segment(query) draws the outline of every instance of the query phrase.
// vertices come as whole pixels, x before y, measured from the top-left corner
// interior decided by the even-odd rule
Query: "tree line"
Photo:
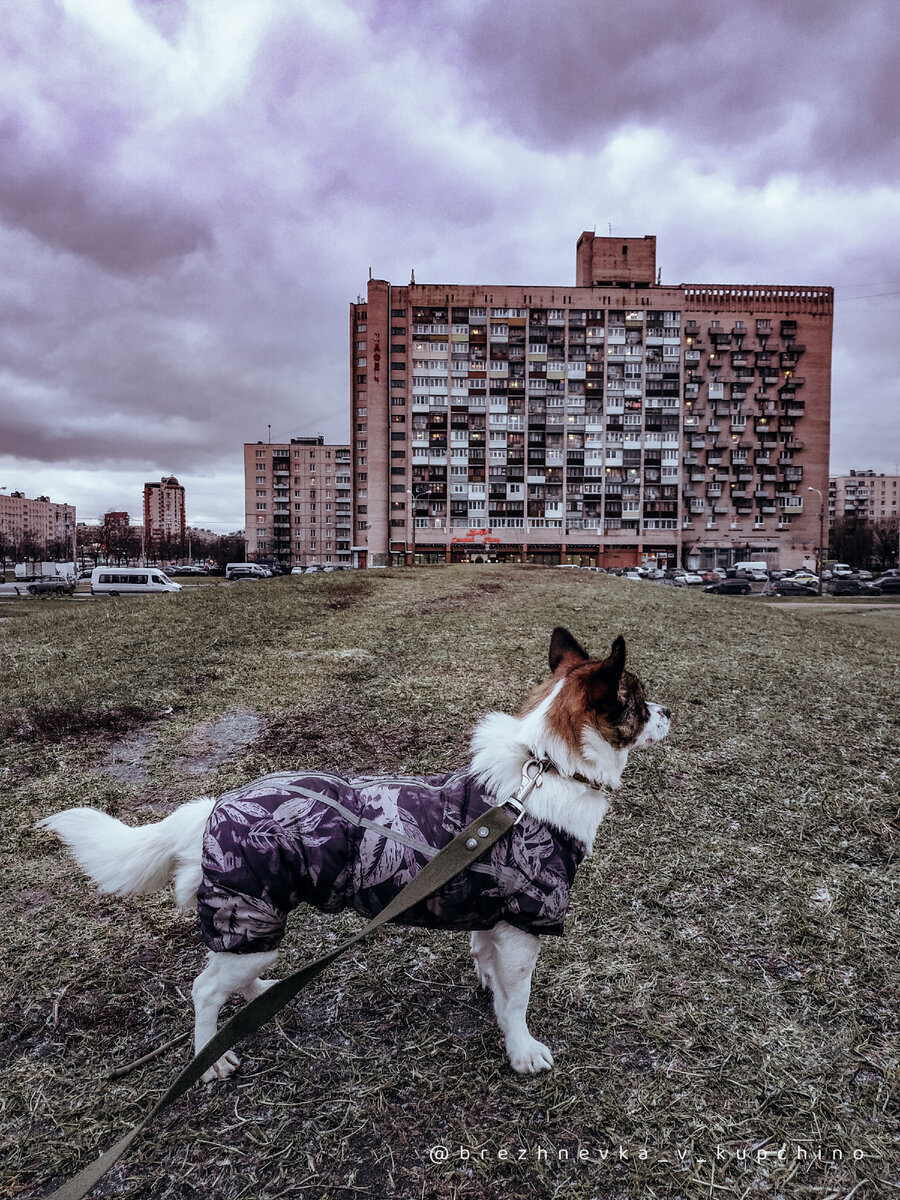
[[[245,554],[244,534],[236,533],[220,535],[204,530],[188,530],[184,536],[165,534],[153,540],[150,546],[143,545],[141,527],[126,524],[106,513],[101,523],[95,526],[80,525],[76,527],[76,560],[79,566],[111,563],[122,566],[139,563],[144,559],[162,562],[211,562],[221,566],[234,561],[243,561]],[[17,535],[0,531],[0,564],[33,561],[72,561],[73,547],[71,540],[54,539],[46,540],[33,530],[28,529]]]

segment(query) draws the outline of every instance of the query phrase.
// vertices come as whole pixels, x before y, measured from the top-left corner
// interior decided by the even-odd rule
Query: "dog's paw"
[[[555,1063],[551,1052],[547,1046],[534,1039],[530,1039],[530,1041],[510,1050],[509,1057],[512,1068],[518,1073],[531,1074],[551,1069]]]
[[[201,1077],[203,1082],[213,1082],[230,1077],[240,1064],[240,1059],[234,1052],[228,1051],[222,1056]]]
[[[490,990],[493,985],[493,975],[488,965],[477,956],[473,956],[473,961],[476,978],[478,983],[481,988]]]

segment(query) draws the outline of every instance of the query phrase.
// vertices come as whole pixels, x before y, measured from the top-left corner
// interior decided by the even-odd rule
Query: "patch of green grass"
[[[108,1067],[135,1059],[189,1027],[189,986],[204,957],[195,924],[164,895],[121,901],[96,896],[34,820],[57,809],[87,802],[133,821],[156,820],[190,794],[219,791],[288,766],[437,773],[460,765],[476,718],[492,708],[513,709],[545,671],[550,630],[561,623],[598,654],[621,632],[650,696],[673,709],[673,731],[662,747],[633,757],[591,858],[579,873],[565,940],[547,939],[536,971],[529,1026],[558,1056],[553,1073],[521,1079],[507,1067],[488,1000],[475,989],[464,937],[393,928],[341,962],[243,1049],[244,1067],[230,1084],[194,1090],[129,1153],[94,1194],[164,1197],[573,1197],[827,1197],[893,1194],[898,1070],[897,784],[896,613],[793,610],[572,572],[519,568],[459,568],[293,578],[108,604],[40,605],[24,620],[0,624],[0,778],[4,779],[3,1069],[0,1100],[9,1147],[0,1187],[29,1198],[94,1156],[140,1117],[185,1057],[179,1049],[105,1086]],[[265,732],[214,770],[194,777],[186,749],[203,722],[249,710],[264,719]],[[295,913],[278,970],[285,973],[356,927],[356,917]],[[110,749],[137,735],[146,742],[142,780],[123,785],[105,770]],[[451,1150],[447,1163],[430,1161],[436,1143]]]

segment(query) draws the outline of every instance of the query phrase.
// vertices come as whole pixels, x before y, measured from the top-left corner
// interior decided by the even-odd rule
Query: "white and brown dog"
[[[538,1072],[554,1065],[550,1049],[530,1036],[525,1017],[541,934],[561,934],[575,869],[592,845],[631,752],[662,740],[670,729],[670,710],[647,701],[641,681],[625,670],[626,645],[620,636],[605,659],[591,658],[566,630],[557,628],[550,643],[550,678],[532,693],[519,716],[492,712],[475,727],[470,766],[454,774],[426,779],[384,778],[346,779],[326,773],[284,772],[261,779],[217,800],[203,798],[182,806],[161,822],[134,828],[91,808],[73,809],[42,820],[38,827],[55,832],[101,891],[126,896],[159,890],[173,881],[178,905],[198,909],[210,960],[193,985],[197,1051],[216,1033],[219,1010],[230,993],[253,999],[269,985],[261,976],[274,965],[288,912],[304,902],[328,912],[351,907],[368,918],[378,913],[436,852],[482,812],[515,796],[529,760],[542,766],[541,785],[526,798],[524,818],[468,869],[401,917],[399,923],[468,931],[479,983],[490,990],[512,1068],[519,1072]],[[229,1051],[203,1077],[208,1080],[230,1076],[239,1060]]]

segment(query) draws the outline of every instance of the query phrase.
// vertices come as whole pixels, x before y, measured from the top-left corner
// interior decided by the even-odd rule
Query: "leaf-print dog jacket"
[[[329,913],[352,908],[369,920],[383,909],[440,849],[495,802],[466,770],[451,775],[421,779],[376,777],[347,780],[334,775],[281,773],[266,777],[218,799],[205,830],[198,907],[204,940],[211,950],[244,953],[275,949],[283,938],[287,914],[302,902]],[[486,930],[503,921],[536,934],[562,934],[573,878],[586,850],[579,840],[526,816],[468,868],[398,918],[400,924],[455,930]]]

